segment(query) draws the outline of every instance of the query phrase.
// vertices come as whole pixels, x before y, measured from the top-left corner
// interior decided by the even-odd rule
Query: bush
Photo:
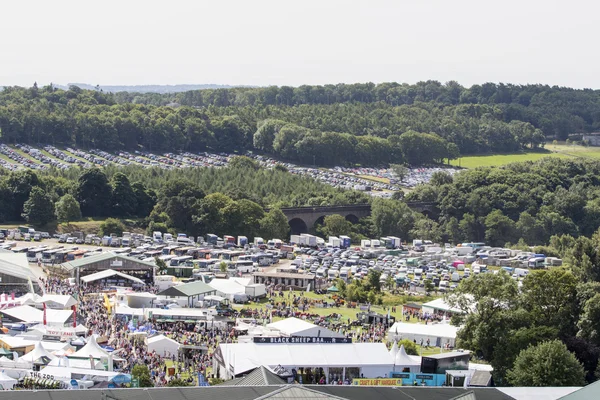
[[[173,378],[175,379],[171,379],[167,384],[168,387],[174,387],[191,386],[191,384],[185,380],[177,378]]]
[[[124,224],[120,220],[113,218],[109,218],[100,224],[100,234],[107,236],[114,232],[117,236],[121,236],[125,228]]]
[[[410,355],[419,355],[418,349],[416,344],[412,341],[408,339],[405,339],[398,341],[398,347],[402,346],[403,345],[407,354]]]

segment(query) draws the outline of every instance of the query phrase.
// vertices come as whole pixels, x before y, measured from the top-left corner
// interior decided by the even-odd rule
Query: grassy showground
[[[575,158],[600,159],[600,147],[588,147],[577,145],[567,144],[563,142],[558,144],[547,144],[544,150],[540,151],[528,151],[511,154],[497,154],[483,155],[467,156],[451,161],[451,165],[464,168],[489,167],[505,165],[510,163],[528,161],[535,161],[547,157],[570,158]]]

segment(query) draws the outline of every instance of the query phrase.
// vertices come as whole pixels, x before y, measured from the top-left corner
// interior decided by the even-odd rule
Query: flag
[[[76,328],[77,324],[77,318],[76,305],[74,305],[72,306],[73,316],[73,327]]]
[[[13,292],[11,292],[11,300],[13,300],[14,302],[15,298],[15,293]]]
[[[43,325],[47,325],[46,307],[46,303],[43,303]]]

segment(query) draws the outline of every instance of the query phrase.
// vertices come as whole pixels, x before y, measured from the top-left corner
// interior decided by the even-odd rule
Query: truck
[[[359,247],[363,248],[367,248],[371,247],[371,242],[372,241],[368,240],[363,239],[362,241],[361,239],[361,246]]]
[[[301,241],[303,241],[305,245],[308,246],[313,247],[317,246],[317,237],[313,235],[307,234],[301,234]]]
[[[224,235],[223,238],[226,244],[235,244],[235,237],[233,236],[228,235]]]
[[[216,244],[218,240],[218,236],[214,234],[207,234],[206,237],[206,242],[209,244],[216,245]]]
[[[238,248],[239,247],[243,247],[247,245],[248,244],[248,240],[246,236],[238,236],[237,241]]]
[[[345,248],[349,248],[351,245],[351,239],[349,236],[341,235],[339,237],[341,244],[340,242],[340,247]]]
[[[256,246],[260,246],[265,244],[264,241],[264,239],[260,237],[254,237],[253,244]]]
[[[520,268],[515,268],[513,273],[520,277],[524,277],[528,275],[529,274],[529,270],[528,269]]]
[[[249,299],[259,299],[265,297],[266,297],[266,288],[264,284],[250,284],[245,287],[245,292]]]
[[[338,237],[332,236],[331,235],[328,239],[328,242],[329,246],[334,247],[340,247],[341,245],[341,241]]]
[[[351,268],[349,267],[342,267],[339,272],[339,277],[345,281],[349,281],[347,280],[351,278]]]
[[[169,242],[173,241],[173,235],[169,233],[165,233],[163,236],[163,238],[165,242]]]
[[[372,240],[371,241],[371,247],[376,248],[376,247],[380,247],[381,243],[380,240],[374,239]]]
[[[291,235],[290,238],[290,244],[300,244],[300,235]]]
[[[401,247],[402,243],[400,238],[393,236],[389,236],[388,239],[389,239],[391,243],[390,244],[392,249],[396,249]]]
[[[152,238],[155,243],[159,243],[163,241],[163,237],[162,232],[158,231],[154,231],[153,233],[153,237]]]
[[[528,268],[532,269],[536,269],[545,268],[545,262],[546,258],[545,255],[541,254],[534,254],[533,257],[528,260]]]

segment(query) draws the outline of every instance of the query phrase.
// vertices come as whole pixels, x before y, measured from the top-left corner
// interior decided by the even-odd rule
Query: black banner
[[[341,338],[319,337],[254,337],[253,339],[254,343],[279,344],[302,344],[306,343],[317,344],[343,344],[352,343],[352,338]]]
[[[416,375],[416,379],[429,380],[433,380],[433,375]]]

